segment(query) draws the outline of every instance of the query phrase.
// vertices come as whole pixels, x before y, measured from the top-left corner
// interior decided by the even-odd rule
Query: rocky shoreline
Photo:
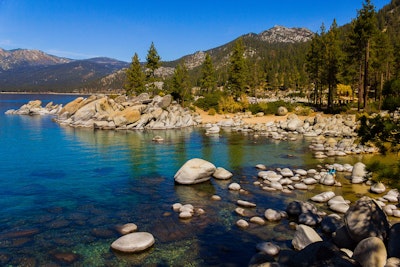
[[[238,192],[237,207],[234,211],[240,218],[236,222],[237,226],[245,231],[249,228],[260,227],[269,223],[277,223],[287,219],[294,233],[291,243],[292,249],[282,248],[271,239],[256,245],[258,252],[250,261],[249,266],[284,266],[288,267],[307,266],[375,266],[390,267],[399,266],[400,262],[400,223],[390,224],[388,216],[400,218],[399,202],[400,198],[398,190],[392,189],[388,190],[383,184],[371,181],[363,163],[359,162],[353,166],[348,164],[334,164],[314,169],[291,169],[287,168],[272,170],[261,164],[255,166],[258,171],[257,179],[252,185],[268,192],[290,194],[298,190],[302,191],[307,190],[316,184],[335,187],[342,185],[329,170],[345,174],[351,184],[364,183],[376,197],[363,196],[353,203],[332,191],[326,191],[311,197],[309,201],[291,201],[284,210],[277,210],[266,208],[264,214],[257,214],[256,208],[259,204],[245,200],[251,190],[250,186],[232,182],[226,187],[229,191]],[[174,178],[176,183],[186,185],[202,183],[211,179],[226,180],[232,178],[232,173],[205,160],[196,158],[188,161],[178,170]],[[173,203],[172,209],[179,213],[179,218],[183,220],[189,219],[193,216],[202,216],[206,211],[202,209],[196,209],[190,204]],[[329,214],[316,206],[326,205],[332,213]],[[220,201],[221,197],[214,195],[210,198],[216,201]]]
[[[157,96],[151,99],[147,93],[135,97],[120,96],[113,98],[103,95],[93,95],[87,98],[79,97],[64,106],[49,103],[43,108],[40,100],[34,100],[22,106],[17,110],[8,110],[5,114],[30,115],[54,115],[54,121],[63,126],[98,129],[103,130],[157,130],[176,129],[195,126],[204,128],[207,134],[218,134],[223,130],[235,131],[254,136],[256,138],[262,136],[278,140],[296,140],[301,137],[310,138],[311,142],[310,148],[314,153],[314,158],[337,157],[354,154],[377,153],[378,149],[374,147],[357,144],[357,135],[356,131],[358,124],[354,115],[339,115],[325,116],[318,114],[302,118],[294,114],[281,114],[285,116],[276,116],[275,120],[263,122],[263,114],[254,115],[247,113],[237,114],[233,116],[225,115],[224,118],[214,123],[206,122],[200,114],[182,106],[173,101],[170,94],[163,97]],[[256,123],[245,122],[247,119],[256,116],[260,117]]]
[[[292,249],[282,249],[270,239],[256,245],[258,252],[252,259],[248,266],[399,266],[400,262],[400,247],[398,241],[400,233],[400,223],[390,225],[387,216],[400,217],[399,202],[399,194],[397,190],[388,190],[382,183],[374,183],[370,180],[364,164],[358,163],[353,166],[346,164],[334,164],[309,170],[284,168],[272,170],[261,164],[256,165],[258,173],[253,186],[268,192],[276,192],[290,194],[297,190],[305,191],[317,184],[335,187],[343,186],[329,170],[346,173],[351,184],[361,183],[369,187],[370,192],[377,194],[377,198],[362,197],[353,204],[329,190],[314,196],[308,202],[293,201],[283,210],[274,210],[266,207],[264,214],[257,214],[253,211],[257,205],[246,199],[248,185],[231,182],[228,187],[229,191],[238,193],[237,207],[234,211],[240,218],[235,225],[245,231],[249,227],[288,220],[295,232],[291,243]],[[133,98],[121,97],[113,98],[102,95],[85,98],[79,97],[64,106],[49,103],[43,108],[40,101],[31,101],[17,110],[9,110],[5,114],[32,115],[54,115],[54,121],[63,126],[78,127],[107,130],[124,130],[173,129],[196,126],[204,128],[206,134],[218,135],[225,130],[240,132],[257,138],[263,136],[277,140],[295,140],[299,138],[310,138],[310,147],[316,158],[344,156],[354,154],[378,152],[376,148],[356,144],[358,125],[353,115],[337,115],[326,117],[319,114],[302,119],[293,114],[286,115],[285,119],[251,124],[244,121],[245,114],[225,118],[215,123],[203,123],[202,117],[197,113],[181,107],[169,96],[150,98],[145,94]],[[234,175],[227,170],[200,159],[191,159],[175,175],[175,183],[189,185],[207,181],[211,179],[229,180]],[[137,226],[121,232],[122,237],[114,242],[111,246],[114,250],[137,253],[154,245],[155,241],[151,233],[136,232]],[[181,220],[188,220],[193,216],[202,216],[207,210],[195,208],[189,203],[171,203],[172,209],[178,213]],[[328,214],[318,209],[316,203],[325,204],[334,213]],[[221,197],[214,195],[212,200],[220,201]]]

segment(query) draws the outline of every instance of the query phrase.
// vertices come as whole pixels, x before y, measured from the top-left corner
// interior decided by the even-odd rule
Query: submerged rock
[[[139,252],[143,251],[152,246],[155,242],[153,235],[147,232],[134,232],[136,233],[131,233],[123,236],[114,241],[111,245],[111,248],[117,251],[126,253]]]

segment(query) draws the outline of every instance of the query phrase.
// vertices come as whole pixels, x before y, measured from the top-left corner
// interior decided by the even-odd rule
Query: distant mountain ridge
[[[5,50],[0,48],[0,91],[54,91],[93,90],[91,91],[122,88],[125,74],[121,69],[128,67],[130,63],[104,57],[80,60],[69,59],[50,55],[38,50],[21,49]],[[291,44],[310,41],[314,34],[310,30],[303,28],[288,28],[281,26],[276,26],[259,34],[250,33],[242,36],[246,42],[247,52],[250,57],[260,52],[260,47],[266,44],[287,43]],[[172,76],[175,66],[183,59],[189,70],[193,70],[197,68],[204,62],[205,52],[210,53],[215,61],[219,62],[215,67],[220,68],[227,64],[229,57],[230,50],[234,41],[216,48],[205,51],[200,51],[193,54],[184,56],[178,60],[167,62],[163,62],[163,67],[158,70],[157,74],[164,77]],[[251,43],[257,43],[258,48],[247,45]]]
[[[304,28],[289,28],[282,26],[275,25],[274,27],[259,34],[258,33],[259,38],[264,41],[270,43],[291,43],[306,42],[311,40],[314,35],[314,33],[308,29]]]
[[[52,65],[68,63],[72,61],[71,59],[64,58],[51,55],[47,54],[42,51],[38,50],[21,49],[5,50],[0,48],[0,69],[5,70],[13,69],[22,67],[31,66]]]
[[[289,28],[282,26],[274,26],[274,27],[262,32],[258,34],[254,33],[250,33],[240,36],[243,38],[246,48],[246,57],[252,57],[262,54],[272,46],[276,45],[287,44],[305,43],[311,40],[315,33],[305,28]],[[182,58],[163,64],[164,68],[160,70],[162,77],[174,72],[170,69],[174,67],[183,60],[187,68],[190,70],[194,69],[200,66],[204,61],[206,53],[208,53],[212,56],[214,61],[216,62],[215,67],[218,68],[224,67],[228,63],[230,50],[236,40],[230,42],[221,46],[204,51],[199,51],[189,55],[183,56]]]
[[[50,55],[38,50],[19,49],[11,50],[0,49],[0,91],[37,91],[66,92],[79,91],[91,89],[88,85],[110,74],[128,66],[129,63],[105,57],[101,57],[81,60],[76,60]]]

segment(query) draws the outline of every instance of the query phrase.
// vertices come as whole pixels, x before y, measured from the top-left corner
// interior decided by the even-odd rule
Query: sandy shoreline
[[[264,123],[273,122],[286,121],[289,114],[291,113],[288,113],[288,115],[282,116],[270,115],[266,115],[258,117],[257,116],[253,116],[249,118],[241,118],[242,121],[247,124],[253,124]],[[196,109],[196,112],[201,116],[203,124],[206,123],[217,123],[221,121],[225,120],[228,118],[234,118],[236,114],[221,114],[209,115],[208,112],[204,111],[200,109]],[[303,116],[297,115],[300,120],[304,120],[307,118],[316,116],[316,114],[321,114],[319,113],[313,113],[307,116]]]

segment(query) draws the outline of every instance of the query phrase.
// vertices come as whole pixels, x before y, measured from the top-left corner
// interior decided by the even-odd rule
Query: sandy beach
[[[286,121],[287,117],[292,113],[288,113],[287,115],[283,116],[270,115],[270,114],[262,116],[253,116],[249,118],[245,118],[245,115],[241,120],[248,124],[251,124],[264,123],[282,121]],[[208,112],[202,110],[198,108],[197,107],[196,112],[202,117],[203,123],[216,123],[220,121],[224,120],[228,118],[233,118],[237,115],[235,114],[229,113],[225,114],[221,114],[209,115]],[[314,117],[318,114],[322,114],[321,113],[315,113],[315,112],[307,116],[303,116],[297,115],[299,119],[303,120],[309,117]]]

